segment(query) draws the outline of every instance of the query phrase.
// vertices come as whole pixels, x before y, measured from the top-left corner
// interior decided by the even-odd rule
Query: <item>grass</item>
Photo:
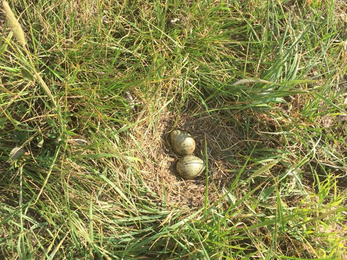
[[[26,46],[17,41],[1,12],[0,65],[1,71],[0,100],[0,257],[7,259],[346,259],[346,195],[347,168],[346,151],[346,20],[347,5],[342,1],[274,1],[174,1],[67,1],[18,0],[9,3],[25,33]],[[174,128],[182,128],[190,132],[197,140],[196,155],[205,159],[207,171],[195,181],[185,181],[176,176],[174,169],[175,156],[168,146],[166,134]]]

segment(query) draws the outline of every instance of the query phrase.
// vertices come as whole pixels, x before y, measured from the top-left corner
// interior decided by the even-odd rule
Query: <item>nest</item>
[[[137,155],[143,162],[141,169],[142,176],[148,187],[162,199],[168,207],[191,208],[203,206],[207,198],[210,205],[218,201],[223,197],[223,193],[230,185],[234,176],[232,169],[236,167],[231,160],[236,148],[240,150],[239,139],[232,126],[225,123],[220,114],[208,115],[210,114],[200,114],[198,116],[185,115],[181,117],[174,127],[175,119],[173,115],[167,112],[160,115],[155,126],[151,127],[139,126],[134,132],[141,148]],[[175,167],[179,156],[174,153],[170,146],[168,133],[174,129],[180,129],[188,132],[193,136],[196,142],[196,147],[194,155],[208,161],[208,172],[204,173],[200,176],[193,180],[184,180],[177,173]]]

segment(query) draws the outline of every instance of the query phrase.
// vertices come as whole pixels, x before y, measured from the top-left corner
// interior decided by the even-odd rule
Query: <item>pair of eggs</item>
[[[196,146],[195,141],[189,133],[179,130],[175,130],[170,133],[170,138],[173,149],[177,154],[185,156],[178,160],[176,167],[178,173],[185,179],[193,179],[202,173],[205,167],[203,160],[193,155],[192,155],[194,151]]]

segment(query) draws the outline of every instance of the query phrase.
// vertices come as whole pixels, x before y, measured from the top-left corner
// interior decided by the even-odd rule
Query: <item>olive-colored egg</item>
[[[187,155],[179,159],[176,166],[177,172],[185,179],[193,179],[202,173],[205,167],[204,162],[203,160],[195,156],[191,155]]]
[[[174,151],[179,154],[182,155],[188,155],[193,153],[195,149],[195,142],[191,135],[186,132],[178,130],[175,130],[171,132],[170,137],[172,146]]]

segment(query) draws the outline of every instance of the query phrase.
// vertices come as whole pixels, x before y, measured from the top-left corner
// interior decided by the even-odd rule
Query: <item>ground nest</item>
[[[210,204],[220,200],[224,190],[228,188],[233,180],[234,174],[229,170],[236,167],[230,160],[236,146],[240,149],[239,142],[239,138],[235,133],[233,126],[226,124],[219,115],[201,114],[197,116],[182,115],[178,120],[168,112],[159,116],[155,127],[142,126],[137,129],[136,140],[142,140],[141,144],[141,150],[138,155],[143,161],[142,172],[143,178],[152,191],[156,193],[169,207],[200,207],[204,205],[205,201],[207,183],[206,178],[208,175],[208,200]],[[208,173],[203,172],[200,176],[193,180],[183,180],[177,173],[175,168],[178,157],[172,150],[169,142],[168,133],[174,129],[185,130],[193,136],[196,142],[196,148],[194,155],[208,161]]]

